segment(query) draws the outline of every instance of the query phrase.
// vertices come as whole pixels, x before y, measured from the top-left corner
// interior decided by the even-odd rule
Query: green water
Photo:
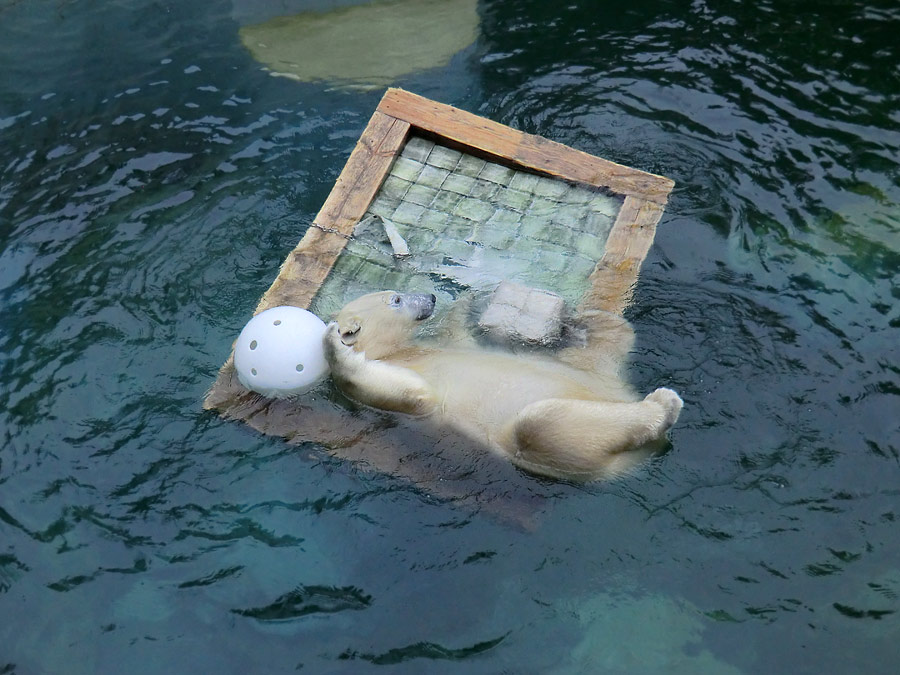
[[[513,527],[483,512],[430,497],[409,484],[270,438],[201,411],[200,403],[238,332],[326,196],[382,93],[270,78],[239,44],[247,3],[0,0],[0,673],[345,672],[580,673],[895,672],[900,624],[898,369],[900,270],[900,10],[895,3],[694,0],[617,3],[480,2],[480,37],[446,66],[396,82],[410,90],[624,164],[669,176],[677,182],[629,312],[639,338],[631,374],[638,390],[671,385],[687,401],[668,452],[625,481],[579,487],[520,478],[492,490],[540,495],[532,530]]]

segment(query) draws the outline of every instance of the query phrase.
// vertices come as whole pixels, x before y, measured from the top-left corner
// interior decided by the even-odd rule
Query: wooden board
[[[629,195],[625,200],[607,241],[606,249],[590,278],[590,287],[578,308],[580,313],[590,309],[600,309],[621,315],[630,302],[642,263],[655,237],[655,227],[663,212],[664,206],[658,202]]]
[[[389,89],[380,103],[378,111],[409,123],[413,128],[433,134],[445,143],[474,154],[486,155],[511,166],[597,187],[606,187],[617,193],[638,197],[664,205],[675,183],[670,179],[635,169],[593,156],[541,137],[524,133],[498,123],[399,89]]]
[[[308,307],[352,236],[354,228],[378,192],[395,159],[411,134],[423,135],[439,143],[518,169],[590,186],[603,188],[626,197],[606,243],[605,252],[593,271],[579,309],[588,316],[595,309],[621,314],[630,301],[641,265],[654,238],[656,226],[674,184],[670,179],[623,166],[398,89],[389,89],[381,101],[316,218],[282,265],[277,277],[260,301],[254,313],[279,305]],[[468,441],[353,404],[332,388],[294,401],[273,401],[248,391],[238,382],[230,356],[204,400],[204,407],[230,419],[241,420],[262,433],[280,436],[293,443],[312,443],[362,467],[404,478],[429,494],[491,513],[526,526],[552,488],[487,455]],[[473,478],[472,466],[479,466],[480,480]],[[421,448],[432,449],[424,457]]]
[[[376,111],[373,115],[324,204],[304,236],[282,265],[278,277],[262,298],[254,314],[274,306],[289,305],[307,308],[334,265],[351,235],[356,224],[363,215],[377,192],[397,154],[402,149],[410,129],[409,123]]]

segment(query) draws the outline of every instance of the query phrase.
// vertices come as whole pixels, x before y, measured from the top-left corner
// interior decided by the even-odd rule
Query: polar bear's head
[[[347,304],[335,317],[342,342],[360,352],[365,352],[369,359],[379,359],[394,353],[407,345],[414,332],[416,323],[430,317],[434,311],[436,299],[433,294],[406,294],[393,291],[384,291],[365,295]]]

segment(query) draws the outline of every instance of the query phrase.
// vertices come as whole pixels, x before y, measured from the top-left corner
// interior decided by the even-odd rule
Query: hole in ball
[[[296,366],[296,371],[298,372],[302,372],[304,369],[304,367],[302,363],[298,363]]]
[[[253,340],[249,345],[250,350],[254,350],[257,348],[258,344],[256,340]]]
[[[256,369],[254,368],[251,369],[251,374],[255,376],[258,374]]]
[[[280,320],[275,320],[273,323],[273,325],[277,326],[281,324],[283,322]]]

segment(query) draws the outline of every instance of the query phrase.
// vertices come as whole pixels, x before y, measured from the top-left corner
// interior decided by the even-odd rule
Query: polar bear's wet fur
[[[660,388],[641,399],[634,394],[621,374],[633,342],[632,328],[623,318],[601,312],[593,313],[587,346],[562,349],[554,358],[482,348],[473,342],[430,345],[413,339],[418,323],[432,315],[435,305],[435,296],[386,291],[366,295],[347,304],[329,325],[323,342],[335,384],[351,399],[374,408],[426,418],[429,423],[448,426],[508,458],[526,471],[555,478],[583,481],[619,475],[665,445],[665,433],[676,421],[684,403],[672,389]]]

